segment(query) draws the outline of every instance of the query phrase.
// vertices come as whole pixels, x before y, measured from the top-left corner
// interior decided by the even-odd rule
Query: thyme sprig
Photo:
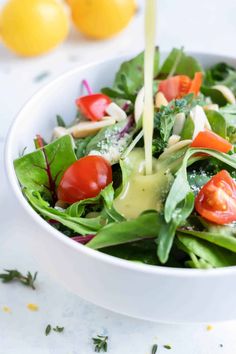
[[[108,339],[108,336],[97,335],[97,337],[96,338],[92,338],[94,346],[95,346],[94,349],[95,352],[99,352],[104,351],[102,352],[107,352],[107,347],[108,347],[107,343]]]
[[[37,276],[38,272],[35,272],[33,275],[31,272],[27,272],[27,275],[24,276],[22,273],[15,269],[11,270],[7,269],[4,269],[5,273],[1,273],[0,275],[0,279],[1,279],[3,283],[8,283],[13,281],[17,281],[26,286],[30,287],[34,290],[36,289],[35,287],[35,283]]]

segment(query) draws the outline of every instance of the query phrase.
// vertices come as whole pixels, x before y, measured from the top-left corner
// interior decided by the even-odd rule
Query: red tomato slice
[[[167,100],[168,101],[170,101],[174,99],[183,97],[183,96],[188,94],[191,84],[191,80],[188,76],[182,75],[177,75],[179,76],[174,76],[168,79],[164,80],[159,83],[158,91],[163,93]]]
[[[102,119],[106,114],[106,110],[109,105],[112,101],[109,97],[103,94],[92,94],[85,96],[81,97],[76,100],[76,104],[82,114],[88,119],[92,121],[98,121]]]
[[[204,185],[198,194],[195,200],[195,208],[200,215],[204,218],[208,220],[217,224],[226,224],[231,222],[236,221],[236,184],[229,174],[226,170],[222,170],[222,171],[218,173],[208,182]]]
[[[194,76],[194,79],[192,80],[190,88],[188,94],[192,93],[196,96],[197,96],[200,90],[202,83],[203,76],[202,72],[196,72]]]
[[[198,133],[198,134],[193,141],[190,146],[193,147],[198,148],[206,148],[211,149],[222,152],[227,153],[231,150],[233,146],[228,141],[216,134],[210,131],[205,130],[207,131],[202,131]]]
[[[84,199],[95,197],[108,185],[112,182],[112,171],[111,166],[103,157],[90,155],[82,158],[72,164],[65,172],[62,178],[58,187],[57,193],[58,199],[67,203],[71,204]]]
[[[170,100],[181,98],[188,94],[192,93],[196,96],[198,95],[202,82],[202,76],[203,76],[201,72],[196,72],[193,80],[191,80],[188,76],[184,75],[179,75],[171,77],[168,79],[161,81],[159,85],[158,91],[163,93],[167,100],[168,101],[172,101]]]

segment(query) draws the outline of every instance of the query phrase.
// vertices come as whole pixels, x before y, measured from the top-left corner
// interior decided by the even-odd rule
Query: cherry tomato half
[[[84,116],[88,119],[92,121],[98,121],[102,119],[106,114],[106,110],[109,105],[112,101],[109,97],[103,94],[89,94],[91,95],[83,96],[81,97],[76,100],[76,103],[79,109]]]
[[[195,97],[198,94],[202,83],[202,73],[200,72],[196,72],[193,80],[191,80],[188,76],[184,75],[177,75],[169,78],[160,82],[159,84],[158,91],[163,93],[167,101],[172,101],[170,100],[181,98],[190,93],[194,93]]]
[[[199,132],[191,144],[191,147],[200,148],[206,148],[222,152],[227,153],[231,150],[233,146],[225,139],[211,131],[205,130],[207,131],[203,131]]]
[[[226,224],[236,220],[236,184],[229,174],[226,170],[222,170],[213,177],[204,185],[198,194],[195,200],[195,208],[198,213],[204,218],[208,220],[217,224]]]
[[[112,182],[112,170],[110,165],[103,157],[90,155],[82,158],[72,164],[65,172],[62,178],[58,187],[57,193],[58,199],[67,203],[71,204],[84,199],[95,197],[108,185]]]

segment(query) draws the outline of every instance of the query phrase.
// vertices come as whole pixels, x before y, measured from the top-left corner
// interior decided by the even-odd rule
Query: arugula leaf
[[[39,192],[33,191],[27,190],[29,189],[24,189],[23,191],[29,202],[35,210],[45,218],[55,220],[59,222],[63,225],[76,232],[81,235],[94,234],[100,229],[102,228],[102,220],[101,216],[94,218],[83,218],[75,216],[71,216],[65,209],[63,211],[50,207],[47,201],[42,198]]]
[[[166,200],[165,207],[165,219],[168,224],[171,220],[176,208],[179,203],[186,198],[187,194],[191,191],[187,176],[187,166],[192,162],[188,160],[195,154],[200,153],[206,153],[211,156],[216,158],[226,164],[236,169],[236,162],[235,158],[234,158],[229,155],[212,150],[208,149],[196,149],[190,148],[186,153],[181,166],[177,173],[176,172],[176,177]],[[194,163],[196,159],[200,160],[203,156],[196,156]]]
[[[224,138],[226,138],[227,134],[227,127],[225,119],[223,115],[216,111],[212,110],[208,110],[205,112],[208,120],[213,131],[214,132]]]
[[[198,61],[194,58],[185,54],[182,49],[180,49],[174,48],[168,56],[164,62],[159,72],[158,76],[162,79],[166,78],[169,74],[170,73],[172,73],[172,75],[181,75],[181,74],[189,76],[191,78],[193,78],[195,73],[200,71],[202,72],[203,71],[202,67]],[[177,58],[178,60],[178,64],[173,72],[173,68],[176,64]]]
[[[177,239],[180,243],[177,243],[182,250],[187,250],[188,254],[192,253],[196,256],[205,261],[214,268],[221,267],[231,266],[236,264],[236,260],[235,253],[232,252],[220,247],[213,244],[186,234],[177,233]],[[181,248],[182,245],[185,248]],[[201,261],[200,264],[201,267]]]
[[[135,219],[118,223],[113,223],[106,226],[101,229],[97,234],[87,245],[89,247],[95,249],[105,248],[106,247],[123,244],[147,238],[157,237],[160,228],[161,222],[161,217],[157,212],[153,211],[147,211]]]
[[[114,83],[112,88],[103,88],[102,92],[106,94],[112,98],[122,98],[134,102],[138,91],[143,87],[144,81],[144,51],[132,59],[123,63],[120,68],[116,75]],[[159,67],[159,61],[160,53],[157,47],[155,52],[154,71],[154,77],[157,75]]]
[[[122,154],[126,149],[132,140],[133,132],[134,134],[133,124],[133,120],[130,118],[117,123],[111,126],[104,128],[96,135],[90,140],[86,148],[86,155],[92,152],[100,155],[106,158],[113,164],[118,162]]]
[[[58,139],[42,148],[17,159],[14,162],[15,171],[22,188],[26,188],[31,191],[37,191],[47,200],[53,204],[56,200],[56,189],[65,170],[76,161],[76,156],[74,152],[73,140],[69,134]]]
[[[164,217],[163,219],[159,234],[157,241],[158,245],[157,253],[160,260],[163,264],[167,262],[169,255],[170,251],[172,247],[177,228],[184,223],[193,210],[194,204],[194,196],[192,192],[187,194],[184,203],[180,203],[180,205],[176,208],[175,212],[172,217],[171,221],[168,223],[165,222]]]

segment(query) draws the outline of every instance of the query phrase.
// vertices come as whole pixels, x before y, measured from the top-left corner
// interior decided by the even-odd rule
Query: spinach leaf
[[[100,155],[104,157],[108,160],[113,164],[118,162],[122,154],[126,149],[132,140],[132,137],[134,133],[133,121],[131,118],[124,120],[113,125],[102,129],[101,131],[90,140],[86,148],[86,155],[92,152]]]
[[[226,138],[227,134],[227,127],[225,119],[223,115],[216,111],[212,110],[208,110],[204,113],[206,113],[208,120],[213,131],[214,132],[224,138]]]
[[[194,133],[195,125],[190,115],[188,115],[185,121],[181,134],[181,140],[192,139]]]
[[[116,221],[117,222],[123,221],[125,219],[114,209],[113,205],[114,195],[114,190],[112,184],[110,184],[105,188],[101,191],[99,195],[93,198],[85,199],[73,204],[66,209],[66,213],[69,215],[73,217],[79,217],[83,215],[84,215],[85,209],[87,206],[96,205],[100,205],[100,209],[103,211],[101,215],[105,218],[109,217],[109,218],[112,222]]]
[[[77,159],[79,159],[85,156],[86,156],[86,152],[87,146],[89,143],[94,137],[95,136],[89,136],[85,138],[83,138],[75,139],[75,147],[76,147],[75,151]]]
[[[73,141],[70,135],[66,135],[56,140],[42,148],[36,151],[19,158],[14,161],[15,172],[22,187],[32,191],[38,191],[47,200],[53,204],[57,200],[56,193],[56,189],[65,170],[76,161],[76,156],[74,152],[74,148]]]
[[[189,76],[191,78],[193,78],[195,73],[201,71],[203,71],[202,67],[198,61],[194,58],[185,54],[182,49],[180,49],[174,48],[168,56],[162,66],[159,72],[158,76],[162,79],[166,78],[169,74],[170,73],[173,75],[179,75],[181,74]],[[173,66],[174,68],[176,66],[176,68],[173,72]],[[176,64],[178,61],[177,66]]]
[[[137,242],[132,242],[125,245],[120,245],[108,247],[101,250],[104,253],[120,258],[132,261],[146,264],[159,265],[160,263],[157,257],[156,252],[156,244],[154,240],[155,239],[147,239]]]
[[[206,72],[205,81],[205,85],[210,86],[218,84],[224,85],[231,89],[235,96],[236,94],[236,69],[231,66],[225,63],[221,62],[208,69]]]
[[[188,160],[195,154],[202,153],[206,153],[211,156],[236,169],[236,162],[235,158],[234,158],[229,155],[212,150],[208,149],[196,149],[190,148],[186,153],[181,166],[177,173],[176,172],[176,177],[166,200],[165,207],[165,211],[164,213],[166,222],[169,223],[171,220],[177,206],[180,202],[186,198],[187,194],[191,191],[187,176],[187,166],[192,162]],[[195,162],[197,158],[199,160],[204,157],[200,156],[195,156]]]
[[[228,102],[224,95],[218,90],[212,87],[210,87],[202,85],[201,88],[201,93],[205,95],[203,96],[210,97],[212,101],[212,102],[217,104],[221,107],[226,105]]]
[[[123,63],[120,68],[116,75],[112,90],[111,88],[105,88],[101,91],[106,94],[112,98],[122,98],[134,102],[136,97],[137,92],[143,87],[144,83],[144,51],[134,58],[130,60]],[[157,75],[159,67],[159,61],[160,53],[157,47],[155,52],[154,67],[154,77]]]
[[[223,234],[215,232],[215,233],[204,231],[186,230],[183,229],[179,230],[179,234],[185,236],[186,234],[192,236],[199,238],[224,248],[236,253],[236,238],[226,233]]]
[[[105,248],[106,247],[123,244],[147,238],[154,238],[158,236],[159,231],[161,223],[161,217],[157,212],[153,211],[147,211],[134,220],[125,221],[118,223],[113,223],[106,226],[101,229],[97,234],[87,245],[89,247],[95,249]]]
[[[187,234],[184,235],[177,233],[177,238],[178,242],[180,248],[185,251],[189,254],[193,253],[196,256],[205,261],[214,268],[221,267],[231,266],[236,264],[236,260],[235,253],[225,249],[203,240],[194,237]],[[201,268],[201,262],[200,265]],[[199,263],[198,266],[199,268]]]
[[[58,222],[81,235],[94,234],[100,229],[102,228],[102,220],[101,216],[94,218],[81,218],[76,216],[72,216],[65,210],[59,210],[55,208],[49,206],[49,203],[43,199],[38,191],[32,191],[28,189],[24,189],[23,192],[34,209],[40,214],[47,219],[52,220],[58,221]]]
[[[194,195],[190,192],[186,197],[184,202],[177,206],[176,210],[172,217],[171,221],[168,223],[166,223],[163,217],[162,223],[157,241],[158,245],[157,253],[161,263],[166,263],[168,259],[170,251],[172,247],[177,227],[184,223],[193,210],[194,204]]]

